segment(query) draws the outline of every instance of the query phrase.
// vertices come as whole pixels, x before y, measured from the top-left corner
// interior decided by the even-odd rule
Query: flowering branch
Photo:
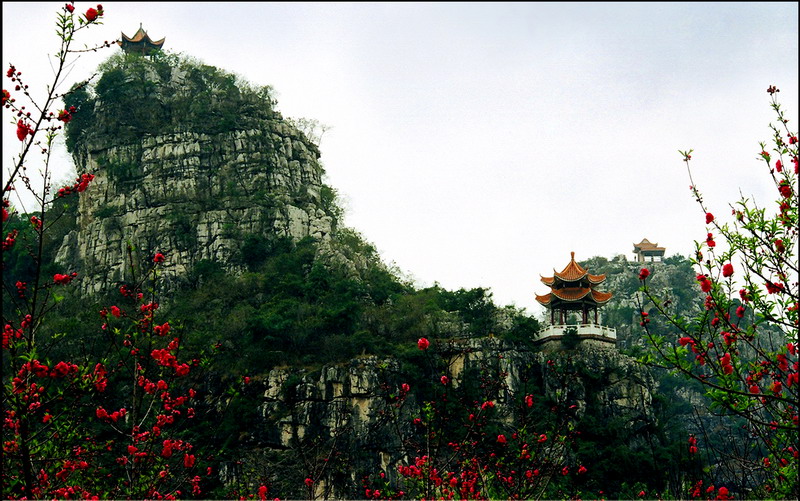
[[[642,326],[651,346],[646,362],[672,369],[703,384],[711,403],[711,410],[719,409],[747,420],[749,432],[760,439],[761,447],[769,453],[760,460],[747,457],[738,458],[745,469],[756,463],[763,479],[767,473],[766,481],[758,487],[765,493],[797,497],[797,485],[786,479],[796,478],[798,465],[798,430],[800,426],[797,405],[800,383],[798,372],[798,258],[796,246],[798,233],[797,180],[798,174],[798,135],[790,130],[776,97],[777,89],[770,85],[771,106],[778,116],[778,126],[771,125],[774,147],[769,152],[765,143],[760,143],[759,159],[765,163],[776,190],[776,210],[773,215],[744,197],[730,206],[734,222],[721,224],[706,205],[692,178],[690,163],[692,150],[680,152],[687,167],[693,196],[703,212],[709,229],[705,242],[697,242],[693,262],[698,269],[697,282],[705,296],[704,309],[693,319],[669,315],[664,305],[647,286],[648,270],[642,270],[640,277],[642,294],[678,333],[674,338],[652,332],[642,299],[637,298],[637,305],[642,313]],[[716,253],[716,236],[721,236],[729,247],[724,252]],[[787,168],[786,161],[795,164],[793,169]],[[739,266],[745,271],[736,273]],[[755,487],[742,485],[740,489]]]

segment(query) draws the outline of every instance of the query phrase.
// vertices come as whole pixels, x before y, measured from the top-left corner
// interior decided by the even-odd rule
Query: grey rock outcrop
[[[364,493],[358,488],[363,472],[386,472],[387,478],[396,478],[398,465],[407,464],[423,454],[412,445],[424,439],[424,429],[414,425],[414,419],[423,415],[424,399],[413,386],[405,399],[397,400],[404,375],[398,359],[365,356],[344,364],[330,365],[311,371],[299,368],[275,368],[258,380],[260,391],[259,422],[243,440],[248,452],[226,470],[226,482],[245,481],[259,471],[268,471],[277,486],[281,481],[281,467],[303,458],[302,469],[315,474],[314,495],[320,498],[360,498]],[[460,390],[475,391],[478,374],[495,374],[498,391],[492,398],[497,422],[514,429],[523,396],[534,387],[542,389],[533,398],[557,402],[578,421],[587,413],[611,419],[623,419],[634,427],[653,425],[652,394],[656,385],[647,370],[616,351],[579,348],[573,351],[546,354],[527,350],[496,339],[480,338],[443,343],[437,351],[446,365],[445,373],[449,376],[453,398]],[[339,470],[323,456],[328,449],[347,450],[346,469]],[[322,459],[308,455],[312,449],[322,453]],[[298,491],[289,495],[303,495]]]
[[[157,251],[166,255],[162,275],[167,289],[187,278],[198,263],[205,260],[217,263],[228,272],[240,272],[247,267],[241,251],[247,237],[300,239],[310,236],[322,241],[328,240],[335,224],[331,211],[321,208],[322,170],[317,147],[276,112],[266,113],[262,109],[251,116],[237,115],[238,124],[222,131],[212,127],[205,131],[179,124],[164,129],[140,127],[135,133],[111,120],[115,107],[99,99],[93,103],[93,126],[79,138],[72,151],[78,171],[96,175],[91,187],[81,195],[77,230],[66,235],[56,260],[80,271],[80,289],[85,293],[97,293],[135,279],[136,268],[148,266]],[[162,112],[180,96],[189,93],[186,72],[176,68],[162,77],[148,66],[141,73],[154,81],[157,91],[142,104],[159,103]],[[137,83],[138,74],[127,69],[119,88]]]

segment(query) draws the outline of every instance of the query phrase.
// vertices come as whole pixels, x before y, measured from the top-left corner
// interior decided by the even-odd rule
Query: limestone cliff
[[[648,372],[629,358],[615,351],[579,348],[574,351],[546,354],[529,351],[499,340],[485,338],[446,342],[436,351],[445,363],[443,373],[449,377],[449,385],[434,396],[427,394],[425,378],[411,385],[410,393],[402,399],[401,384],[411,376],[404,372],[400,360],[366,356],[341,365],[328,365],[316,370],[297,368],[275,368],[253,383],[259,415],[241,440],[239,461],[223,470],[225,482],[234,483],[257,477],[268,481],[278,491],[290,496],[303,496],[303,492],[297,489],[304,477],[314,477],[314,495],[320,498],[363,498],[362,475],[384,471],[389,481],[397,481],[397,467],[425,454],[435,455],[438,447],[443,447],[444,458],[452,454],[449,448],[430,440],[425,446],[427,428],[414,423],[415,418],[423,417],[426,404],[439,398],[458,400],[463,393],[470,394],[482,383],[495,388],[483,395],[495,404],[492,420],[500,431],[519,429],[522,397],[533,391],[536,402],[548,402],[545,413],[569,413],[576,424],[589,414],[594,419],[623,420],[630,431],[642,441],[655,419],[652,410],[652,392],[655,384]],[[458,420],[475,411],[466,406],[453,412],[452,419]],[[456,428],[447,440],[458,441],[463,433]],[[345,451],[344,457],[329,454],[334,451]],[[438,380],[426,382],[432,386],[440,386]],[[546,416],[535,418],[546,422]]]
[[[198,263],[208,259],[233,272],[243,270],[247,262],[241,247],[248,236],[328,239],[335,223],[333,210],[325,207],[319,149],[271,107],[273,103],[264,92],[249,91],[216,70],[179,60],[151,61],[129,55],[110,61],[93,94],[78,95],[80,122],[68,129],[68,140],[78,171],[96,175],[91,189],[81,195],[78,228],[66,237],[56,260],[82,272],[81,288],[86,294],[102,291],[135,278],[130,266],[144,266],[157,251],[167,255],[163,274],[168,288],[187,277]],[[132,111],[146,109],[146,115]]]

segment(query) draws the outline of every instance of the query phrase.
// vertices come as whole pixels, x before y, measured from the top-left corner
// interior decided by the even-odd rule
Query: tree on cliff
[[[707,227],[707,238],[697,243],[694,259],[697,284],[706,296],[704,305],[693,317],[667,314],[668,303],[657,297],[648,286],[649,269],[642,269],[640,277],[643,293],[680,333],[678,338],[669,338],[650,328],[647,311],[641,309],[641,324],[652,347],[646,362],[670,368],[704,384],[710,412],[745,420],[747,435],[754,438],[752,450],[736,453],[742,479],[752,479],[734,487],[742,496],[798,498],[798,488],[798,395],[798,258],[797,249],[798,227],[798,134],[790,130],[777,98],[778,89],[770,85],[768,91],[778,122],[770,125],[773,134],[771,150],[762,142],[758,156],[766,165],[766,172],[775,186],[775,199],[770,207],[761,207],[754,201],[743,197],[731,205],[733,221],[722,223],[707,207],[699,190],[692,181],[692,194],[702,210]],[[690,437],[690,453],[697,453],[699,445],[704,445],[720,458],[732,455],[732,450],[721,450],[726,444],[698,444],[696,437]],[[691,176],[691,150],[681,153]],[[718,249],[716,239],[723,244]]]

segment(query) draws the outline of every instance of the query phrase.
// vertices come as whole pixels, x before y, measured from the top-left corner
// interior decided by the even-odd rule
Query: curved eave
[[[606,278],[606,274],[597,275],[593,275],[589,274],[587,276],[588,281],[594,285],[600,284],[600,283],[604,282]]]
[[[536,295],[536,300],[541,304],[545,306],[550,306],[554,303],[562,302],[571,303],[588,303],[600,306],[605,304],[613,297],[613,293],[599,291],[589,288],[565,288],[563,289],[552,290],[550,294],[546,295]]]
[[[597,290],[592,289],[592,297],[595,302],[599,305],[605,304],[613,297],[613,293],[609,292],[595,291]]]
[[[152,46],[159,48],[163,45],[165,41],[165,37],[160,40],[156,41],[151,40],[148,35],[144,31],[140,29],[132,38],[128,36],[121,32],[121,37],[122,43],[118,42],[121,46],[123,42],[124,43],[137,45],[142,44]]]
[[[588,288],[565,288],[561,289],[555,289],[550,293],[557,298],[563,301],[569,302],[573,302],[580,301],[588,295],[592,293],[592,289]]]
[[[541,277],[541,282],[545,284],[546,285],[551,286],[555,284],[555,277]]]

